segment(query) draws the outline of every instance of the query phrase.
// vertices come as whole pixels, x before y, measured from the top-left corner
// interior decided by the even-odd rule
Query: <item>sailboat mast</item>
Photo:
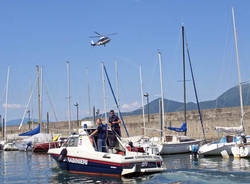
[[[70,93],[70,64],[68,60],[66,63],[67,69],[67,73],[68,87],[68,120],[69,134],[71,134],[71,113],[70,106],[71,108]]]
[[[237,34],[235,20],[234,12],[234,8],[232,7],[233,24],[234,28],[234,33],[235,43],[236,55],[237,61],[238,73],[239,87],[240,99],[241,115],[241,126],[243,126],[244,111],[243,106],[242,90],[242,85],[240,71],[239,55],[238,50],[238,43]]]
[[[145,126],[145,118],[144,103],[144,98],[143,89],[142,74],[142,69],[141,65],[139,65],[139,69],[140,79],[140,87],[141,97],[142,109],[143,123],[143,135],[145,136],[146,135]]]
[[[161,96],[162,104],[161,102],[162,108],[162,118],[161,116],[162,120],[163,132],[162,134],[164,138],[165,136],[165,130],[164,132],[165,128],[165,120],[164,113],[165,115],[164,106],[164,99],[163,84],[162,69],[162,59],[161,54],[162,53],[158,52],[159,63],[160,71],[160,82],[161,92]]]
[[[7,138],[6,134],[6,130],[7,118],[8,104],[8,93],[9,79],[10,67],[8,66],[7,76],[6,85],[6,94],[5,98],[6,96],[5,103],[5,111],[4,120],[5,124],[4,122],[4,128],[3,126],[4,130],[4,138]]]
[[[40,106],[41,108],[40,97],[40,92],[39,79],[40,75],[39,77],[39,67],[40,66],[36,65],[37,75],[37,94],[38,100],[37,98],[38,102],[38,115],[39,119],[38,120],[38,124],[42,123],[41,122],[41,110]]]
[[[34,126],[33,128],[34,125],[34,118],[33,113],[34,115],[33,102],[33,96],[32,94],[31,99],[31,108],[30,106],[31,110],[31,115],[32,127],[33,130]],[[31,82],[31,89],[33,95],[33,88],[34,88],[32,85],[32,80]],[[34,86],[35,86],[35,85],[34,84]],[[20,130],[20,127],[19,128]]]
[[[43,66],[41,66],[40,71],[40,75],[41,79],[39,80],[41,81],[40,84],[41,82],[40,88],[41,88],[40,92],[41,90],[40,101],[40,109],[41,113],[40,111],[41,116],[40,114],[41,118],[41,122],[43,125],[42,121],[43,117],[42,119],[43,115],[42,117],[43,113]],[[46,126],[42,125],[43,128],[46,128],[44,127]]]
[[[107,114],[106,99],[106,94],[105,83],[104,68],[104,64],[102,61],[101,65],[102,63],[102,77],[103,89],[104,103],[104,107],[105,119],[105,123],[109,122],[107,120]]]
[[[182,47],[183,63],[183,82],[184,98],[184,122],[185,122],[187,121],[186,116],[186,80],[185,65],[185,48],[184,33],[184,26],[182,26]],[[185,130],[185,134],[186,136],[186,132]]]
[[[88,99],[89,113],[89,117],[91,117],[91,111],[90,98],[90,87],[88,73],[88,68],[86,68],[85,73],[86,71],[86,76],[88,88]]]
[[[119,92],[119,88],[118,73],[118,64],[116,60],[115,62],[115,66],[116,80],[116,96],[119,109],[120,107],[120,103]]]

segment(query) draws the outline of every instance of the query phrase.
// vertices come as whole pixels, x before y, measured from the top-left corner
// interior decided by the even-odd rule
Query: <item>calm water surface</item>
[[[216,184],[222,183],[226,184],[235,183],[250,183],[250,160],[246,159],[237,159],[230,158],[229,160],[225,160],[220,157],[206,158],[201,158],[197,160],[192,159],[189,154],[164,156],[164,162],[166,163],[168,170],[164,173],[128,179],[124,178],[118,179],[109,177],[81,175],[68,173],[58,168],[55,161],[45,154],[37,154],[29,152],[6,152],[0,151],[0,184],[25,183],[38,183],[42,184],[49,183],[112,183],[146,183],[144,184],[171,183],[186,184],[193,183],[201,184],[212,183]]]

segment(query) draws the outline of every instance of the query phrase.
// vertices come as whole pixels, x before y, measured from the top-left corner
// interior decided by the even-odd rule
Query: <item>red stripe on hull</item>
[[[89,159],[81,157],[67,156],[69,158],[82,159],[89,160],[87,161],[98,163],[111,165],[118,166],[122,166],[129,165],[129,163],[125,163],[123,164],[110,162],[95,160]],[[60,155],[58,154],[52,154],[57,157]]]

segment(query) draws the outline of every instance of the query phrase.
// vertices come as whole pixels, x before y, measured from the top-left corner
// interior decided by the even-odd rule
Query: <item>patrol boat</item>
[[[66,170],[72,173],[76,173],[94,175],[101,175],[117,177],[126,176],[134,176],[162,172],[166,170],[166,168],[163,163],[161,156],[139,152],[131,151],[125,147],[117,136],[116,137],[118,144],[114,147],[109,146],[109,139],[115,137],[108,136],[107,145],[107,152],[100,152],[96,151],[96,141],[92,144],[88,135],[96,129],[80,129],[79,134],[75,135],[71,135],[66,142],[62,147],[58,148],[49,149],[48,153],[56,160],[58,164],[61,169]],[[112,135],[112,131],[108,131],[108,135]]]

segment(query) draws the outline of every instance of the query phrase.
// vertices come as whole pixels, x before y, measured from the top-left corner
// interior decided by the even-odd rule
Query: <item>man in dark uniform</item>
[[[110,113],[109,122],[111,125],[111,129],[116,132],[119,136],[121,136],[120,125],[118,125],[122,122],[121,121],[118,116],[115,115],[114,110],[110,110]]]
[[[102,121],[99,117],[96,121],[97,126],[98,126],[96,130],[92,132],[89,136],[90,139],[92,139],[92,135],[93,136],[97,134],[97,151],[102,152],[107,152],[106,147],[107,130],[107,126],[103,124],[102,125]]]

